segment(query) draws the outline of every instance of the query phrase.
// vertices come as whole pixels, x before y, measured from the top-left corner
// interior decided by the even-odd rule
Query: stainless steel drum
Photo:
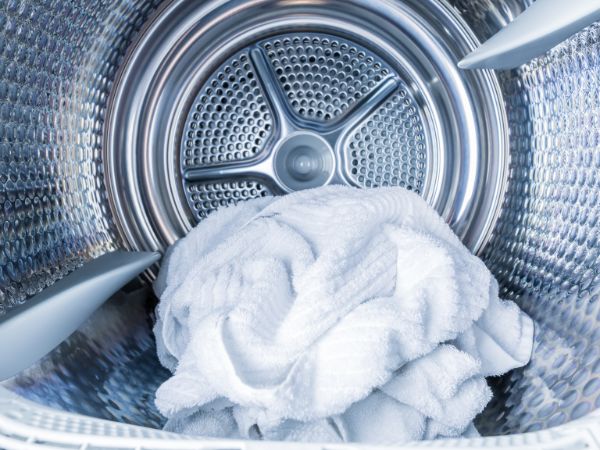
[[[21,303],[89,259],[113,249],[163,250],[214,210],[250,198],[337,183],[366,188],[393,184],[417,191],[441,213],[469,248],[481,255],[500,282],[503,296],[517,301],[536,321],[536,346],[531,364],[493,382],[496,397],[477,422],[482,434],[505,434],[551,427],[579,417],[600,406],[600,310],[596,301],[600,178],[600,27],[592,26],[532,63],[510,72],[460,71],[455,63],[525,8],[527,0],[277,0],[231,1],[6,0],[0,8],[0,314]],[[151,328],[154,300],[148,289],[134,283],[105,305],[91,320],[39,364],[4,384],[26,398],[57,408],[128,423],[160,428],[164,421],[153,405],[154,391],[169,375],[157,362]],[[144,277],[152,280],[157,267]]]
[[[419,191],[437,208],[471,248],[478,251],[487,241],[499,209],[506,178],[508,158],[507,126],[499,86],[492,72],[465,72],[456,68],[456,57],[473,48],[475,38],[455,10],[438,1],[371,2],[354,0],[325,2],[230,1],[222,4],[215,2],[170,2],[148,23],[129,51],[110,96],[105,130],[104,167],[117,224],[129,246],[138,249],[160,249],[173,242],[214,209],[243,199],[336,183],[358,186],[398,185]]]

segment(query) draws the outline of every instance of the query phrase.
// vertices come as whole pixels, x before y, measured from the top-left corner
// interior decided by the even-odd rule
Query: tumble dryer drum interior
[[[580,417],[600,406],[600,319],[597,298],[599,139],[600,121],[600,30],[595,24],[519,70],[500,72],[458,70],[457,61],[528,6],[529,0],[414,0],[182,1],[10,0],[0,3],[0,315],[22,303],[86,261],[113,249],[163,250],[216,209],[248,199],[336,183],[359,187],[402,186],[420,193],[445,218],[469,248],[481,256],[500,282],[502,297],[515,300],[537,323],[532,363],[492,382],[496,397],[476,423],[485,436],[549,428]],[[157,361],[151,328],[155,301],[147,286],[159,269],[155,266],[144,275],[145,284],[132,284],[106,304],[84,326],[38,364],[3,384],[19,395],[54,408],[158,429],[165,423],[153,404],[154,391],[170,375]]]

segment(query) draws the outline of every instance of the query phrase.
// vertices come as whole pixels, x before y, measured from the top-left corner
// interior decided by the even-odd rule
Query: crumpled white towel
[[[499,300],[497,284],[483,263],[469,252],[439,216],[418,195],[397,187],[365,190],[334,186],[294,193],[284,197],[257,199],[215,212],[169,250],[154,288],[160,299],[155,330],[160,361],[175,374],[157,390],[156,405],[169,420],[165,429],[204,436],[329,442],[344,441],[396,444],[414,440],[475,434],[471,422],[492,396],[484,377],[499,374],[528,363],[532,347],[533,323],[512,303]]]

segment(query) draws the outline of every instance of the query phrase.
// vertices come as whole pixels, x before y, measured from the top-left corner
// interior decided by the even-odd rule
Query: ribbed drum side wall
[[[120,245],[107,202],[101,155],[103,125],[108,97],[117,70],[130,41],[159,0],[124,1],[108,0],[79,0],[75,2],[58,0],[7,0],[0,3],[0,316],[15,305],[22,303],[87,260]]]

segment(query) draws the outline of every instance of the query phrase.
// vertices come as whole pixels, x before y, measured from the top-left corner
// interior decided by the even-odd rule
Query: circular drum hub
[[[347,37],[319,32],[278,34],[248,46],[233,54],[224,56],[225,61],[204,79],[186,118],[180,156],[184,195],[197,221],[224,204],[229,188],[217,187],[215,181],[237,183],[241,177],[252,181],[263,188],[255,192],[279,194],[334,183],[368,187],[383,185],[398,185],[421,192],[425,185],[428,159],[433,163],[436,157],[427,158],[427,139],[433,144],[435,130],[428,129],[416,100],[398,72],[379,55]],[[208,193],[212,188],[214,197],[220,195],[222,201],[211,200]]]
[[[250,198],[333,184],[344,184],[358,187],[399,186],[416,191],[435,207],[471,249],[478,252],[489,238],[505,188],[508,155],[506,121],[500,91],[494,75],[487,71],[465,72],[458,70],[455,63],[477,44],[469,29],[446,3],[435,0],[372,1],[354,0],[293,1],[261,0],[250,2],[234,0],[198,2],[174,1],[161,9],[140,35],[123,66],[111,98],[106,129],[105,162],[111,203],[125,241],[134,249],[164,249],[215,209]]]
[[[280,182],[282,187],[291,191],[306,189],[326,185],[334,174],[335,162],[332,149],[326,140],[314,133],[308,132],[299,132],[290,135],[283,139],[279,146],[275,148],[274,164],[276,179]]]

